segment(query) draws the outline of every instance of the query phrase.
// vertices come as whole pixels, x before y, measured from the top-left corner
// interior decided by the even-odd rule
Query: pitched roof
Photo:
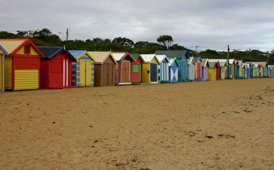
[[[194,59],[194,57],[190,57],[188,61],[188,65],[189,64],[193,63]]]
[[[38,53],[41,57],[44,57],[43,53],[38,49],[30,39],[26,38],[15,38],[13,39],[0,39],[0,44],[5,50],[8,54],[6,55],[10,55],[16,52],[26,44],[28,44],[32,45],[32,46]]]
[[[169,60],[169,66],[172,66],[175,62],[178,67],[179,65],[179,64],[176,57]]]
[[[113,52],[112,55],[115,59],[117,61],[119,61],[123,59],[128,56],[130,57],[131,61],[135,61],[135,60],[130,53],[126,52]]]
[[[0,44],[0,50],[4,55],[8,55],[8,53]]]
[[[202,59],[202,64],[205,68],[206,67],[208,63],[208,59]]]
[[[14,51],[28,39],[0,39],[0,45],[5,49],[8,54],[10,54]]]
[[[158,55],[165,55],[169,58],[175,58],[173,57],[179,58],[183,58],[187,57],[187,50],[165,50],[161,51],[156,51],[155,54]]]
[[[67,51],[62,47],[58,46],[38,46],[38,48],[44,55],[46,59],[51,59],[55,57],[64,51],[69,57],[70,58],[75,61],[76,59]]]
[[[140,56],[143,60],[143,61],[147,63],[148,62],[150,62],[155,58],[159,64],[159,62],[157,58],[156,58],[155,54],[141,54]]]
[[[140,57],[140,54],[136,53],[131,53],[131,54],[134,59],[138,59],[136,58]]]
[[[267,64],[267,62],[245,62],[248,63],[252,64],[256,66],[261,65],[265,67]]]
[[[157,59],[161,64],[165,59],[169,62],[169,60],[166,55],[155,55]]]
[[[107,59],[109,56],[113,59],[113,61],[117,64],[116,60],[115,59],[111,53],[112,52],[105,52],[93,51],[91,52],[87,52],[87,54],[91,56],[95,61],[95,63],[104,63]]]

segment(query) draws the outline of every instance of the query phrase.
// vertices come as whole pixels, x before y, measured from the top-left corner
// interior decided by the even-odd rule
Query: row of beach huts
[[[274,66],[267,65],[266,62],[243,62],[239,60],[229,59],[203,59],[200,57],[188,57],[185,51],[156,51],[155,54],[133,54],[125,52],[118,53],[116,52],[102,52],[79,50],[66,50],[62,47],[37,46],[29,39],[0,39],[0,91],[6,91],[29,90],[42,88],[45,89],[58,89],[76,87],[96,87],[120,85],[141,84],[173,83],[191,81],[211,81],[227,79],[271,78],[274,78]]]

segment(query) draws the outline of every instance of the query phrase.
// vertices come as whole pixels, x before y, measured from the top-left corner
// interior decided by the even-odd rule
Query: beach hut
[[[94,72],[95,74],[94,67],[94,59],[84,50],[69,50],[69,53],[73,56],[76,61],[77,62],[72,62],[72,86],[79,87],[90,87],[94,86]]]
[[[154,84],[158,83],[158,65],[160,64],[155,55],[156,54],[141,54],[140,56],[144,62],[142,66],[142,83],[149,83]]]
[[[235,60],[233,59],[229,59],[229,63],[227,67],[228,67],[228,72],[227,70],[228,74],[227,72],[227,78],[232,79],[236,78],[235,77]]]
[[[244,77],[245,79],[249,79],[251,75],[250,72],[250,64],[244,63],[242,65],[244,72]]]
[[[169,60],[166,55],[156,55],[156,57],[160,64],[159,63],[158,67],[159,65],[158,70],[160,70],[160,73],[158,73],[158,81],[162,83],[166,83],[169,82],[170,78],[169,80]]]
[[[179,82],[185,82],[189,81],[188,66],[188,59],[190,54],[189,50],[169,50],[165,51],[156,51],[155,54],[158,55],[166,55],[169,59],[176,58],[179,65],[178,76]]]
[[[209,68],[208,69],[208,80],[211,81],[216,81],[217,74],[216,71],[217,70],[216,67],[217,61],[214,59],[208,59]]]
[[[220,74],[219,72],[220,75],[219,80],[224,80],[227,76],[226,77],[227,71],[227,60],[225,59],[220,59],[218,60],[220,68]]]
[[[112,53],[112,55],[116,61],[117,63],[117,67],[116,80],[116,84],[119,85],[127,85],[132,84],[132,67],[135,60],[131,55],[130,53],[125,53],[126,52],[122,53]]]
[[[5,66],[4,64],[6,62],[3,60],[5,60],[4,56],[7,55],[8,55],[8,54],[5,49],[1,46],[0,47],[0,91],[4,92],[5,90],[5,73],[4,75],[5,69],[4,70]]]
[[[68,88],[72,86],[72,62],[76,62],[75,58],[67,51],[62,47],[39,46],[38,46],[38,49],[44,54],[45,58],[42,58],[40,62],[40,88],[55,89],[57,89]]]
[[[251,64],[253,75],[254,78],[264,77],[264,73],[265,71],[265,76],[267,76],[266,74],[266,70],[263,69],[266,67],[267,67],[267,63],[265,62],[247,62],[249,61],[245,62]]]
[[[274,65],[268,65],[269,71],[269,76],[270,78],[274,78]]]
[[[88,54],[94,58],[95,62],[95,87],[110,86],[114,86],[115,84],[116,79],[116,74],[117,68],[116,70],[117,64],[117,63],[115,59],[112,55],[111,52],[88,52]]]
[[[202,61],[201,57],[194,57],[194,79],[198,81],[202,80],[202,70],[203,68]]]
[[[209,69],[208,59],[202,59],[202,79],[203,81],[207,81],[208,79],[208,67]]]
[[[40,51],[33,43],[30,39],[21,39],[0,39],[0,44],[6,52],[4,64],[5,70],[5,89],[14,91],[19,90],[28,90],[39,89],[40,57],[45,57]]]
[[[194,64],[194,57],[190,57],[188,61],[188,79],[191,81],[195,80]]]
[[[169,66],[169,80],[171,83],[175,83],[178,82],[178,78],[179,64],[176,58],[172,58],[174,59],[170,59]]]
[[[132,83],[134,84],[138,84],[142,83],[142,66],[143,62],[144,62],[140,56],[140,54],[134,53],[131,54],[132,56],[135,60],[133,63],[132,79]]]

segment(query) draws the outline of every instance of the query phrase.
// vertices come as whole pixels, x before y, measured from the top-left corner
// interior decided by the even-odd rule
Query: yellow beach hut
[[[14,91],[15,90],[26,90],[39,89],[39,84],[40,62],[40,57],[44,57],[40,50],[36,47],[30,39],[23,38],[25,39],[0,39],[0,44],[7,53],[4,58],[5,58],[4,64],[5,70],[5,89]]]
[[[157,84],[159,82],[158,78],[158,74],[160,74],[160,70],[158,70],[158,65],[160,64],[155,54],[141,54],[140,56],[144,62],[142,66],[142,83],[146,83]]]

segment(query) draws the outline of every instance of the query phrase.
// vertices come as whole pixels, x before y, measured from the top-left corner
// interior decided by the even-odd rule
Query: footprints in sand
[[[200,143],[205,142],[209,140],[218,139],[234,139],[236,138],[235,135],[227,134],[223,133],[211,135],[207,134],[209,133],[204,132],[201,130],[197,130],[195,131],[184,131],[185,135],[191,137],[189,138],[194,138],[198,142]]]

